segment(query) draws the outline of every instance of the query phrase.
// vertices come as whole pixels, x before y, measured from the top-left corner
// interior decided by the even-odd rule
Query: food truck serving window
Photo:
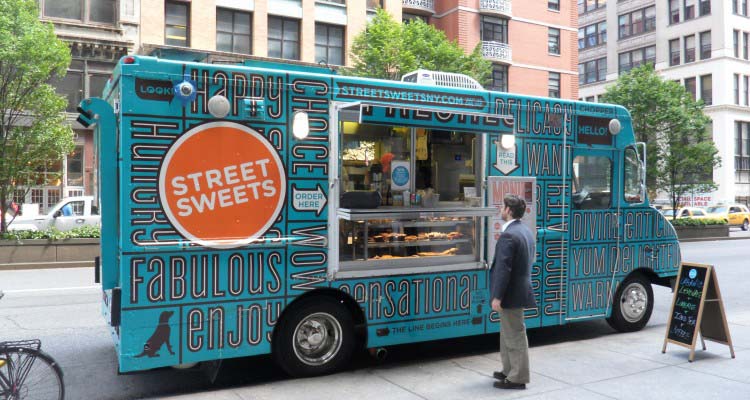
[[[460,269],[481,268],[480,229],[484,217],[496,213],[496,209],[483,208],[477,184],[482,176],[481,159],[475,159],[482,141],[482,134],[352,122],[346,121],[341,124],[339,138],[341,153],[339,162],[340,196],[338,215],[339,236],[338,240],[339,270],[383,274],[403,268],[436,269]]]

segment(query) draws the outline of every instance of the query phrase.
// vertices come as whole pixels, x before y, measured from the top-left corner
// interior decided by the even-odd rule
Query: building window
[[[508,90],[508,66],[506,65],[493,64],[492,76],[492,80],[488,88],[489,90],[507,92]]]
[[[750,122],[735,121],[735,169],[738,171],[750,171]],[[747,178],[747,173],[745,173],[745,179],[742,180],[746,183],[750,182]]]
[[[219,8],[217,10],[217,23],[216,27],[217,35],[217,50],[245,54],[251,54],[251,45],[252,19],[250,13]]]
[[[421,20],[426,23],[429,23],[429,17],[422,15],[407,13],[403,12],[405,13],[402,13],[402,22],[405,23],[410,22],[414,20]]]
[[[744,76],[744,91],[743,95],[744,103],[742,103],[746,106],[750,106],[750,76]]]
[[[696,18],[695,17],[695,0],[683,0],[684,2],[684,20],[688,20]]]
[[[578,0],[578,13],[581,14],[597,10],[597,9],[606,7],[606,0]]]
[[[736,105],[740,105],[740,76],[739,74],[735,74],[733,75],[734,79],[733,81],[734,97],[734,102]]]
[[[669,41],[670,59],[670,66],[679,65],[680,63],[680,39],[674,39]]]
[[[560,9],[560,0],[548,0],[548,9],[550,10],[559,11]]]
[[[484,41],[491,42],[508,43],[508,20],[496,17],[482,16],[482,21],[481,40]]]
[[[43,4],[42,9],[45,17],[69,19],[89,23],[114,24],[116,11],[116,0],[43,0]]]
[[[299,60],[300,56],[300,39],[299,20],[276,17],[269,17],[268,22],[268,53],[269,57],[282,58],[286,59]]]
[[[684,37],[684,48],[685,56],[684,54],[685,63],[689,63],[694,62],[696,58],[695,49],[695,35],[692,35]]]
[[[686,78],[685,81],[685,87],[686,91],[690,94],[693,100],[695,100],[697,95],[696,90],[696,79],[694,78]]]
[[[84,186],[84,161],[83,157],[84,147],[83,145],[77,145],[72,153],[67,156],[67,186],[77,186],[81,187]]]
[[[750,46],[750,41],[748,36],[749,36],[747,32],[743,32],[742,36],[743,38],[743,58],[748,61],[748,49]]]
[[[679,1],[680,0],[670,0],[669,2],[670,24],[675,24],[680,22]]]
[[[594,47],[607,42],[607,30],[606,21],[586,26],[578,29],[578,43],[579,49],[583,49],[591,47]]]
[[[190,30],[189,3],[170,1],[165,2],[166,7],[165,24],[165,44],[170,45],[189,47],[190,43],[189,38]]]
[[[560,55],[560,30],[555,28],[548,28],[548,54]]]
[[[704,75],[700,77],[701,87],[701,98],[704,102],[705,105],[712,105],[712,75]]]
[[[556,98],[560,98],[560,73],[549,72],[548,85],[549,86],[548,95],[550,97]]]
[[[631,69],[639,66],[643,64],[651,63],[653,65],[655,61],[655,46],[651,46],[642,48],[619,54],[619,75],[627,72]]]
[[[587,102],[596,102],[595,96],[588,96],[590,97],[586,97],[585,100]]]
[[[602,58],[600,59],[594,60],[582,63],[579,64],[579,84],[587,84],[606,80],[606,58]]]
[[[709,15],[711,12],[711,5],[710,0],[699,0],[699,14],[700,16]]]
[[[734,53],[734,57],[739,58],[739,31],[734,29],[733,34],[733,43]]]
[[[618,21],[619,30],[618,35],[619,39],[641,34],[647,32],[655,31],[655,7],[651,6],[643,9],[637,10],[633,12],[625,14],[619,16]]]
[[[316,24],[316,34],[315,38],[316,62],[326,61],[329,65],[344,65],[344,28],[340,26],[321,24]]]
[[[741,14],[744,16],[748,16],[748,13],[747,0],[741,0]]]
[[[383,7],[382,0],[367,0],[366,6],[367,4],[367,9],[371,9],[372,10]]]
[[[702,60],[711,58],[711,32],[709,31],[699,33],[700,43],[700,59]]]
[[[55,88],[57,93],[66,97],[68,101],[67,112],[75,112],[81,100],[90,97],[102,97],[104,89],[114,67],[114,64],[95,61],[83,60],[79,60],[73,59],[64,78],[52,79],[50,83]]]

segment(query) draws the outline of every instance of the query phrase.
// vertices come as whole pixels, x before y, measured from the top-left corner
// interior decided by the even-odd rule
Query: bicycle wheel
[[[40,350],[21,347],[8,347],[0,350],[0,400],[64,400],[64,392],[63,374],[59,366],[53,358]]]

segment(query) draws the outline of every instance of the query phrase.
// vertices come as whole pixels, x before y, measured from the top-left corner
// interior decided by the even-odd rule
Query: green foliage
[[[11,231],[0,234],[0,239],[5,240],[23,240],[36,239],[59,240],[78,238],[101,238],[101,228],[96,226],[81,226],[68,231],[60,231],[54,228],[38,231]]]
[[[71,152],[74,147],[72,131],[65,118],[66,99],[56,94],[54,88],[48,84],[50,80],[64,76],[71,58],[68,46],[56,37],[52,25],[39,22],[37,2],[32,0],[0,0],[0,205],[6,204],[16,187],[36,184],[42,177],[41,172],[62,158],[64,154]],[[6,230],[5,213],[0,213],[0,233]]]
[[[678,209],[677,200],[683,195],[694,192],[706,192],[715,190],[716,186],[712,177],[712,171],[722,163],[717,149],[707,132],[707,128],[711,122],[710,118],[703,113],[703,102],[694,100],[684,87],[675,82],[664,80],[653,69],[651,65],[645,65],[634,69],[621,76],[615,85],[609,87],[601,101],[623,105],[631,113],[636,140],[647,144],[647,183],[651,197],[655,198],[656,191],[662,191],[669,194],[673,208]]]
[[[481,84],[489,83],[491,74],[492,64],[481,56],[481,46],[477,46],[468,56],[456,43],[447,39],[445,33],[417,18],[403,24],[396,21],[385,10],[379,9],[372,21],[367,24],[366,29],[355,37],[351,51],[354,62],[353,69],[343,72],[358,76],[394,80],[398,80],[405,74],[421,68],[438,71],[461,73],[471,76]]]
[[[679,218],[674,220],[670,219],[669,220],[673,226],[698,226],[721,225],[727,225],[727,221],[723,219],[719,218]]]

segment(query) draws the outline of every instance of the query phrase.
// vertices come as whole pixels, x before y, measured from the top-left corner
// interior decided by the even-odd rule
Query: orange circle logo
[[[245,245],[260,237],[276,220],[283,206],[286,188],[286,177],[282,162],[277,152],[261,134],[245,126],[229,122],[214,122],[201,125],[186,132],[174,143],[165,156],[159,177],[159,192],[163,208],[169,220],[183,236],[204,246],[219,248],[230,248]]]

